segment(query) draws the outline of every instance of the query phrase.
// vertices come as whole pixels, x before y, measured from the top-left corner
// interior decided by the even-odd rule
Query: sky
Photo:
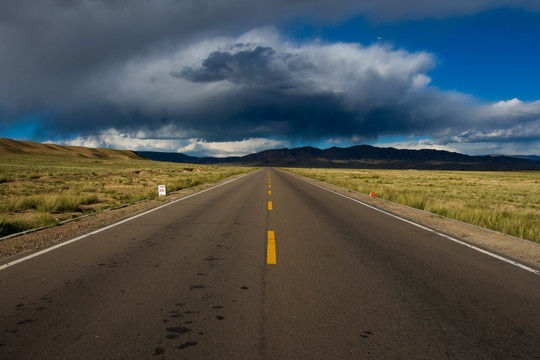
[[[0,137],[70,145],[152,151],[179,152],[194,156],[236,156],[274,148],[312,146],[323,148],[368,144],[384,147],[448,150],[468,154],[540,155],[540,2],[536,0],[333,0],[89,0],[2,0],[0,7]]]

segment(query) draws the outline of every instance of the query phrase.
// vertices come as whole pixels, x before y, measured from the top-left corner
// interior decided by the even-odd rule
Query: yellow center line
[[[275,235],[274,231],[268,230],[267,233],[267,264],[276,264],[276,258],[275,239]],[[271,183],[270,174],[268,177],[268,195],[271,195]],[[268,209],[269,211],[273,209],[272,201],[268,201]]]
[[[267,245],[267,264],[276,264],[276,258],[275,239],[275,235],[274,231],[273,231],[268,230],[267,233],[268,240]]]

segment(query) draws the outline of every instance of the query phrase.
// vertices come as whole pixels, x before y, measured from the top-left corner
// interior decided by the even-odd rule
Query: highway
[[[540,276],[494,258],[320,188],[283,171],[264,169],[92,234],[19,263],[0,262],[0,359],[409,359],[540,359]]]

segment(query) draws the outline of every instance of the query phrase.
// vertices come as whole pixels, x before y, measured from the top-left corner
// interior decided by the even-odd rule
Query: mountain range
[[[162,161],[196,164],[211,164],[253,166],[332,168],[364,168],[397,169],[452,170],[540,170],[540,158],[536,156],[508,156],[500,155],[478,156],[471,156],[453,152],[434,150],[401,150],[393,148],[382,148],[366,145],[361,145],[345,148],[334,147],[322,150],[314,147],[289,148],[268,150],[240,157],[227,157],[223,158],[209,157],[195,157],[179,153],[155,152],[108,149],[104,148],[98,149],[76,146],[64,146],[48,143],[44,144],[28,141],[19,141],[0,137],[0,155],[7,155],[14,154],[36,156],[40,155],[100,159],[130,159]]]
[[[322,168],[367,168],[400,169],[447,170],[540,170],[540,162],[525,156],[505,156],[501,155],[473,156],[448,151],[434,150],[404,150],[392,148],[381,148],[368,145],[360,145],[344,148],[334,147],[322,150],[314,147],[289,148],[268,150],[240,157],[217,158],[213,157],[194,157],[179,153],[170,153],[139,151],[137,153],[151,160],[200,164],[225,164],[249,166],[303,167]]]

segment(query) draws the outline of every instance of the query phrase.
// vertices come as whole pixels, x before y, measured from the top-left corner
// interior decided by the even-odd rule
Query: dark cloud
[[[3,0],[0,4],[0,79],[0,106],[13,111],[38,111],[44,108],[63,107],[68,102],[75,106],[80,103],[93,103],[95,95],[93,86],[96,81],[104,82],[127,62],[134,58],[169,52],[171,47],[180,48],[191,42],[218,35],[242,32],[257,26],[279,23],[299,16],[321,22],[334,21],[359,14],[363,14],[374,19],[396,19],[467,14],[502,6],[516,6],[516,0],[471,0],[439,1],[411,0],[406,2],[393,0],[337,0],[330,3],[322,0],[227,0],[223,1],[203,0],[161,0],[157,1],[137,0]],[[538,3],[532,0],[517,1],[518,6],[539,10]]]
[[[388,21],[469,14],[504,6],[518,6],[535,11],[540,9],[535,1],[494,0],[413,1],[383,0],[336,0],[331,3],[321,0],[224,0],[162,0],[158,1],[136,0],[3,0],[0,5],[0,124],[9,124],[21,117],[44,114],[42,134],[55,138],[77,134],[93,136],[111,128],[135,135],[142,130],[147,137],[203,138],[212,141],[268,137],[319,139],[337,137],[370,139],[385,134],[431,134],[470,127],[473,120],[484,126],[489,122],[506,131],[513,126],[503,119],[521,119],[520,127],[535,123],[539,112],[536,105],[516,104],[513,113],[481,106],[465,96],[447,93],[429,87],[427,74],[435,65],[434,57],[426,53],[411,53],[378,46],[364,48],[359,45],[325,44],[290,45],[274,31],[247,31],[262,25],[277,24],[299,17],[323,23],[335,22],[360,13],[373,21]],[[519,114],[526,108],[528,115]]]
[[[209,128],[205,131],[208,135],[214,129],[220,129],[214,136],[241,137],[239,138],[276,135],[290,138],[318,139],[336,136],[360,137],[371,140],[381,134],[425,130],[440,126],[409,110],[412,105],[408,100],[404,100],[411,88],[414,76],[431,68],[433,59],[424,54],[413,55],[379,47],[363,48],[345,45],[339,46],[313,46],[309,49],[277,49],[267,46],[254,46],[249,50],[245,44],[237,45],[231,51],[212,51],[197,67],[191,66],[170,73],[171,77],[185,80],[194,83],[213,83],[224,82],[232,85],[227,90],[205,98],[206,106],[198,106],[196,118],[189,126],[198,126],[196,119]],[[244,50],[237,51],[238,46]],[[384,69],[378,69],[380,64]]]
[[[181,46],[187,42],[252,25],[249,18],[239,22],[241,1],[219,2],[201,0],[197,1],[90,0],[72,1],[37,0],[13,1],[7,0],[0,3],[0,43],[2,47],[0,54],[0,103],[6,108],[23,111],[31,107],[36,108],[63,106],[65,102],[72,102],[73,106],[86,102],[93,103],[95,95],[92,88],[94,81],[104,81],[133,57],[149,56],[167,50],[172,46]],[[247,6],[248,12],[254,6]]]
[[[180,73],[176,72],[170,72],[171,76],[183,78],[189,81],[196,82],[211,82],[223,80],[227,80],[233,83],[251,85],[255,83],[261,83],[279,81],[279,80],[286,81],[287,78],[271,67],[275,51],[268,47],[257,46],[255,49],[242,51],[235,54],[219,51],[212,52],[203,62],[199,69],[194,69],[191,67],[184,68]]]
[[[363,47],[357,44],[326,44],[312,43],[293,47],[281,39],[273,28],[253,30],[236,38],[221,38],[182,49],[164,62],[162,58],[142,60],[123,72],[104,93],[112,97],[97,107],[82,106],[61,114],[63,119],[70,119],[61,128],[50,126],[47,133],[53,138],[65,131],[93,134],[112,127],[133,134],[142,128],[148,138],[198,138],[214,142],[274,137],[294,142],[339,138],[359,141],[372,140],[383,135],[435,136],[448,139],[450,134],[464,133],[458,141],[486,138],[478,129],[495,128],[509,131],[519,123],[529,127],[540,112],[538,106],[515,101],[484,105],[469,96],[457,93],[445,92],[429,86],[428,72],[433,68],[436,61],[432,55],[424,52],[412,53],[382,45]],[[514,123],[506,122],[508,118],[514,119]],[[171,131],[160,131],[166,127]]]

